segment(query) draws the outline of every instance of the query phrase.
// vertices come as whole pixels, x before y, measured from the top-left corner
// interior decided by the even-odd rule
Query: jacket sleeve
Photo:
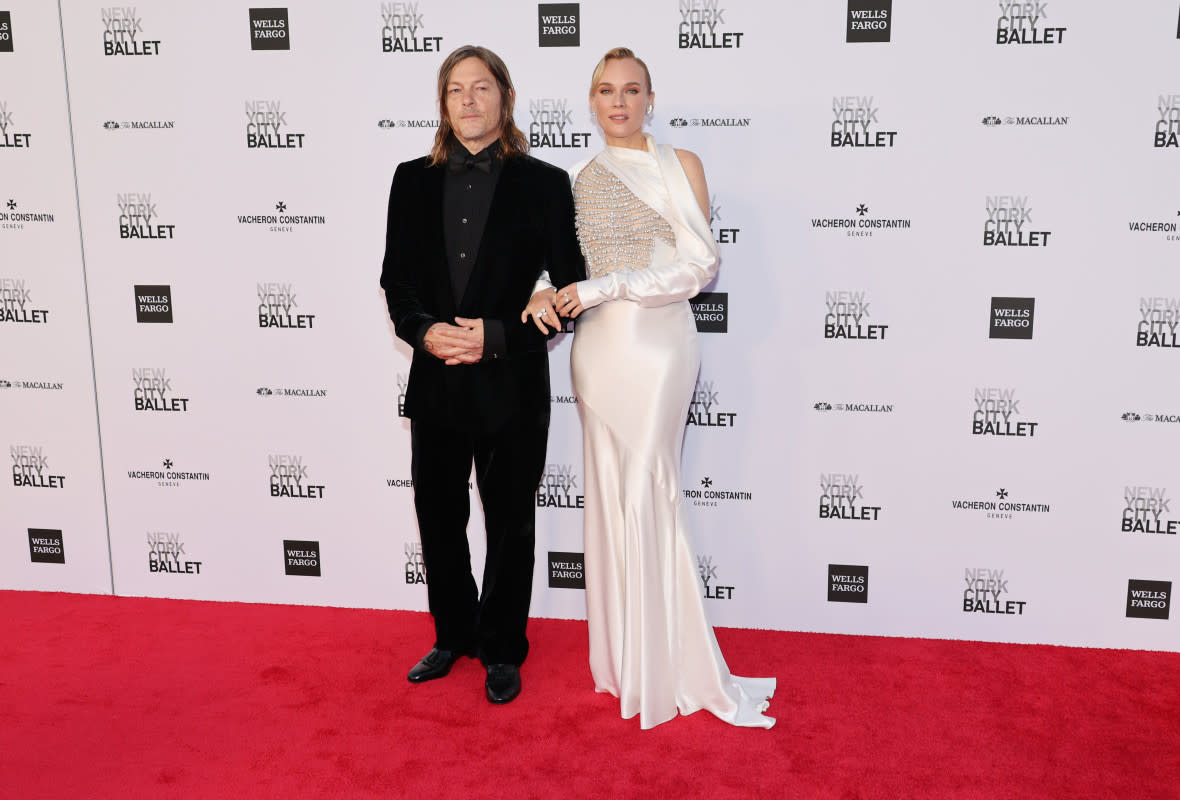
[[[560,287],[585,278],[584,262],[575,229],[573,199],[569,181],[564,171],[546,169],[543,174],[543,198],[542,203],[544,247],[543,261],[539,273]],[[557,334],[551,330],[543,336],[531,320],[521,324],[518,316],[504,322],[508,354],[531,351],[544,348],[546,341]]]
[[[415,244],[419,235],[414,229],[414,221],[419,214],[414,199],[421,194],[416,190],[412,164],[404,163],[397,168],[391,186],[388,210],[385,252],[379,284],[384,289],[390,316],[397,336],[415,348],[421,348],[423,338],[429,327],[440,320],[426,311],[421,298],[420,265]]]

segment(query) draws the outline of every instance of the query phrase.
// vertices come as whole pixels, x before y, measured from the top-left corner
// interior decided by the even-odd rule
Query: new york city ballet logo
[[[103,47],[105,56],[157,56],[160,51],[160,41],[146,38],[142,18],[138,15],[136,7],[110,7],[101,9],[101,17],[103,28]]]
[[[1175,218],[1165,220],[1161,219],[1152,220],[1148,219],[1133,220],[1128,223],[1129,233],[1138,234],[1157,235],[1159,239],[1171,242],[1180,242],[1180,233],[1178,233],[1178,224]],[[1180,219],[1180,211],[1176,211],[1175,217]]]
[[[405,399],[408,386],[408,373],[396,372],[397,396],[397,409],[398,417],[406,418],[405,407]]]
[[[150,482],[161,488],[175,488],[184,485],[194,485],[205,484],[211,480],[211,474],[207,471],[198,470],[189,468],[183,468],[170,458],[164,458],[160,463],[160,467],[147,469],[128,469],[128,480]]]
[[[538,4],[538,46],[543,47],[580,47],[580,3],[560,3],[558,4]]]
[[[303,149],[305,133],[291,131],[287,118],[287,111],[283,110],[282,101],[259,99],[245,102],[245,113],[247,118],[246,135],[248,149]]]
[[[1126,611],[1126,618],[1165,619],[1169,618],[1172,581],[1129,579],[1128,584]]]
[[[157,203],[151,193],[128,192],[116,194],[116,203],[118,211],[118,226],[120,239],[142,240],[169,240],[175,237],[175,224],[166,224],[161,221]]]
[[[1136,347],[1176,348],[1180,346],[1180,338],[1178,338],[1178,326],[1180,326],[1180,298],[1156,297],[1141,297],[1139,303],[1139,319],[1137,327]]]
[[[1033,231],[1032,209],[1027,196],[1005,195],[990,195],[985,198],[986,219],[984,225],[983,244],[987,246],[1002,247],[1048,247],[1051,232],[1046,230]]]
[[[892,0],[848,0],[848,9],[846,42],[889,42],[892,28]]]
[[[178,413],[188,412],[190,398],[179,396],[175,390],[165,368],[148,367],[150,368],[133,368],[132,373],[134,388],[134,407],[136,411]]]
[[[989,338],[997,339],[1033,339],[1035,298],[992,297],[989,324]]]
[[[9,447],[10,457],[12,461],[12,477],[14,486],[20,488],[64,489],[66,476],[53,473],[43,446],[38,445],[14,444]]]
[[[23,324],[47,324],[50,310],[46,308],[38,308],[38,304],[33,301],[32,292],[24,278],[14,278],[0,277],[0,323]]]
[[[871,317],[870,306],[866,290],[835,290],[825,292],[825,309],[823,335],[824,339],[839,339],[863,341],[884,341],[889,325],[869,322]]]
[[[324,498],[325,485],[314,484],[302,456],[287,454],[272,454],[268,456],[269,476],[269,492],[271,497],[302,500],[320,500]]]
[[[722,214],[722,208],[718,197],[715,193],[710,199],[710,228],[715,240],[719,244],[737,244],[741,231],[741,227],[731,227],[735,224],[733,220],[726,222]]]
[[[536,507],[570,510],[584,508],[584,495],[579,493],[579,478],[572,464],[548,463],[545,467],[536,495]]]
[[[735,586],[730,585],[722,585],[718,577],[718,567],[714,562],[712,556],[697,554],[698,573],[702,584],[704,598],[718,600],[732,600]]]
[[[885,217],[871,216],[869,207],[864,203],[858,203],[848,217],[812,217],[811,224],[813,229],[828,230],[843,232],[846,237],[861,238],[868,238],[884,230],[909,230],[913,222],[907,218]]]
[[[860,96],[844,95],[833,97],[832,108],[834,116],[830,131],[830,143],[832,147],[845,148],[892,148],[896,144],[897,130],[882,130],[879,118],[880,109],[873,96]]]
[[[996,25],[996,45],[1023,45],[1062,44],[1067,28],[1058,26],[1054,27],[1047,11],[1048,2],[1041,1],[1027,2],[1016,2],[1012,0],[999,0],[999,15]]]
[[[974,499],[956,498],[951,501],[952,508],[961,513],[981,513],[985,519],[1000,520],[1012,520],[1018,515],[1034,514],[1035,515],[1051,513],[1051,505],[1047,503],[1030,502],[1014,496],[1005,488],[998,488],[992,497],[985,499]]]
[[[36,563],[52,563],[65,564],[64,547],[64,537],[61,529],[27,528],[31,562]]]
[[[836,519],[850,521],[878,521],[882,510],[881,506],[868,505],[864,495],[864,487],[858,475],[845,473],[822,473],[819,478],[821,493],[819,500],[819,519]]]
[[[1011,593],[1009,582],[1004,569],[980,568],[965,568],[964,578],[966,585],[962,597],[962,608],[963,612],[1022,616],[1028,601],[1014,600],[1009,597]]]
[[[579,552],[561,552],[549,551],[548,556],[548,584],[550,588],[579,589],[585,589],[585,575],[584,554]]]
[[[249,17],[251,50],[290,50],[290,28],[287,8],[249,8]]]
[[[835,602],[868,603],[868,573],[869,569],[867,565],[851,565],[829,564],[828,569],[828,602]]]
[[[1180,530],[1180,520],[1172,518],[1173,513],[1170,507],[1170,499],[1165,488],[1149,486],[1125,486],[1121,525],[1121,532],[1172,535],[1176,535]]]
[[[403,2],[393,3],[381,2],[380,7],[380,36],[382,53],[440,53],[442,37],[428,35],[429,31],[425,24],[425,15],[420,2]]]
[[[1012,388],[984,387],[974,389],[974,407],[972,425],[972,434],[982,436],[1012,437],[1033,438],[1040,423],[1032,421],[1016,421],[1021,416],[1020,401]]]
[[[404,543],[404,551],[405,563],[404,567],[405,583],[412,585],[423,585],[427,584],[420,540]]]
[[[720,6],[718,0],[678,0],[679,21],[678,26],[678,49],[733,49],[742,47],[743,32],[731,30],[726,19],[727,9]]]
[[[137,323],[165,323],[169,324],[173,322],[172,290],[170,285],[134,285],[136,319]]]
[[[6,100],[0,100],[0,148],[31,148],[31,133],[19,131],[14,121],[14,114]]]
[[[319,541],[309,540],[283,540],[284,567],[286,575],[321,577],[321,550]]]
[[[200,575],[203,562],[193,560],[186,550],[185,544],[177,532],[157,531],[148,531],[146,535],[148,550],[148,572],[172,575]]]
[[[1180,94],[1159,95],[1157,103],[1158,120],[1156,122],[1154,132],[1154,148],[1180,148]]]
[[[706,380],[703,376],[699,376],[692,397],[685,425],[703,427],[731,428],[736,425],[737,412],[729,410],[720,400],[720,392],[717,382],[713,380]]]
[[[316,314],[302,313],[307,310],[300,307],[297,293],[292,283],[268,282],[256,284],[258,327],[275,330],[309,330],[314,328]]]
[[[14,43],[12,30],[11,11],[0,11],[0,53],[5,52],[14,52]]]
[[[40,224],[51,224],[55,222],[55,216],[51,212],[22,209],[20,204],[13,198],[9,198],[6,203],[0,206],[0,230],[23,230],[27,225]]]
[[[581,149],[589,147],[590,131],[575,131],[573,107],[567,98],[541,98],[529,100],[529,110],[531,118],[528,131],[530,148],[542,147],[560,149]]]

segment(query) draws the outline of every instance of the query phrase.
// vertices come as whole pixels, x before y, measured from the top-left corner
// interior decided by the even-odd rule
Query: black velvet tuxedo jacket
[[[389,201],[386,248],[380,280],[397,336],[415,348],[403,407],[407,416],[474,432],[491,433],[516,411],[548,415],[550,398],[547,339],[530,320],[522,324],[520,317],[541,271],[548,270],[555,287],[585,278],[584,263],[576,237],[572,195],[567,172],[527,155],[504,159],[470,278],[459,294],[452,285],[445,253],[443,221],[443,187],[446,165],[427,166],[426,157],[400,164],[394,175]],[[498,319],[504,326],[507,355],[485,358],[473,365],[448,365],[420,347],[421,336],[430,325],[440,321],[454,324],[455,317]]]

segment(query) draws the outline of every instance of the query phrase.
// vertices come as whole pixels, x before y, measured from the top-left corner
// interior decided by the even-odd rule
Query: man
[[[407,675],[415,683],[444,677],[461,655],[478,656],[487,669],[486,694],[491,703],[508,703],[521,692],[519,668],[529,650],[525,632],[532,587],[535,493],[543,471],[549,418],[549,381],[545,326],[520,321],[538,275],[547,269],[561,287],[585,276],[574,227],[572,197],[566,172],[526,155],[528,142],[513,122],[514,88],[503,60],[484,47],[464,46],[449,55],[440,68],[438,84],[441,121],[430,156],[398,165],[390,192],[386,249],[381,278],[396,334],[415,348],[403,408],[410,419],[414,497],[436,639],[433,648]],[[473,464],[485,518],[487,553],[481,589],[477,594],[466,534],[469,511],[468,480]]]

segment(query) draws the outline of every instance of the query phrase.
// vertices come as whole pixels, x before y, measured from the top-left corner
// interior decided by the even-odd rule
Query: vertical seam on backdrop
[[[105,467],[101,428],[101,417],[99,413],[96,365],[93,341],[93,328],[91,319],[84,239],[82,228],[82,218],[73,121],[64,30],[64,16],[61,5],[61,0],[57,2],[63,62],[63,77],[66,95],[66,106],[70,137],[71,158],[75,189],[75,198],[78,217],[79,251],[82,269],[84,300],[93,385],[95,398],[94,405],[98,443],[99,469],[108,551],[108,559],[111,593],[115,594],[115,585],[107,492],[105,476]]]

